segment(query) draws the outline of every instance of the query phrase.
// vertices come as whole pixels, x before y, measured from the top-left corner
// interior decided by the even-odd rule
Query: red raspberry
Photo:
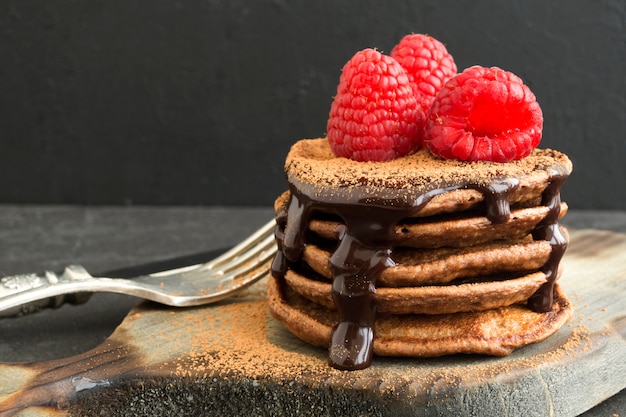
[[[497,162],[506,162],[528,156],[541,140],[543,123],[542,111],[534,95],[518,76],[496,67],[488,68],[473,66],[449,80],[437,96],[428,114],[424,134],[424,141],[433,153],[444,158],[471,161],[479,160]]]
[[[346,157],[358,161],[381,161],[390,160],[409,153],[421,144],[421,138],[416,121],[423,119],[424,115],[420,108],[414,95],[405,70],[392,58],[372,49],[365,49],[356,53],[343,67],[336,95],[331,106],[327,128],[327,137],[334,154],[340,157]]]
[[[433,37],[421,34],[406,35],[392,50],[390,56],[397,60],[406,70],[412,86],[425,114],[427,114],[437,94],[446,82],[457,73],[457,68],[453,58],[442,43]]]

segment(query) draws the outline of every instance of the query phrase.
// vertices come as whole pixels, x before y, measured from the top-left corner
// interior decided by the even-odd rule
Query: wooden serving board
[[[174,309],[144,302],[135,307],[109,338],[98,347],[77,356],[42,362],[18,364],[0,364],[0,416],[59,416],[74,415],[97,416],[137,415],[334,415],[434,416],[438,415],[491,416],[572,416],[580,414],[626,387],[626,234],[593,230],[570,231],[571,243],[564,261],[565,272],[560,282],[575,308],[574,319],[555,335],[543,342],[522,348],[505,358],[463,355],[432,359],[375,358],[373,366],[363,371],[344,372],[331,369],[326,362],[326,351],[300,342],[268,316],[263,282],[251,288],[246,294],[215,305],[188,309]]]

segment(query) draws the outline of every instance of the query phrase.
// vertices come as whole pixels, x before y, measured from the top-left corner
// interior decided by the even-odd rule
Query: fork
[[[271,260],[276,251],[276,246],[273,232],[275,224],[273,219],[228,251],[208,262],[130,278],[95,277],[89,274],[86,269],[79,265],[69,265],[60,273],[48,271],[41,274],[34,273],[9,276],[0,279],[0,318],[18,316],[35,312],[48,307],[57,307],[66,302],[82,303],[93,292],[110,292],[130,295],[175,307],[183,307],[196,306],[216,302],[231,296],[263,278],[268,274]]]

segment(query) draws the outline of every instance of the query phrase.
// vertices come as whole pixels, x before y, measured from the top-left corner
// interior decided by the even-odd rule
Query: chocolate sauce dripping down
[[[519,180],[512,178],[506,178],[492,183],[485,186],[480,186],[472,185],[467,188],[473,188],[482,193],[485,203],[486,217],[493,223],[505,223],[510,218],[510,195],[519,185]]]
[[[284,233],[287,221],[287,214],[286,210],[281,210],[276,214],[275,219],[276,225],[274,230],[274,234],[277,246],[277,251],[270,267],[270,273],[275,277],[282,279],[284,276],[288,268],[287,261],[283,252]]]
[[[395,225],[400,219],[400,214],[393,210],[372,206],[356,208],[349,206],[342,206],[337,209],[338,214],[346,221],[341,231],[339,243],[329,260],[333,275],[332,296],[339,313],[339,321],[332,331],[329,360],[334,367],[346,370],[363,369],[370,365],[373,353],[374,325],[376,317],[376,307],[374,298],[377,278],[386,267],[392,266],[390,243],[395,230]]]
[[[290,265],[300,260],[306,243],[303,237],[315,210],[334,213],[340,216],[344,221],[339,238],[339,243],[329,260],[333,276],[332,295],[339,314],[339,320],[332,332],[329,350],[329,363],[338,369],[351,370],[367,368],[371,363],[374,337],[374,325],[377,312],[374,298],[377,278],[384,269],[394,264],[391,257],[395,227],[399,221],[415,214],[434,197],[440,194],[462,188],[474,189],[482,193],[484,197],[486,215],[494,223],[506,222],[510,215],[509,195],[519,185],[517,180],[506,179],[495,181],[489,185],[467,184],[460,186],[434,188],[421,193],[412,201],[406,201],[408,196],[400,196],[396,190],[395,194],[373,196],[357,189],[352,190],[349,198],[345,195],[319,195],[312,185],[290,183],[290,201],[286,212],[281,212],[277,217],[276,235],[280,252],[272,264],[272,274],[279,278],[283,277]]]
[[[568,239],[562,232],[558,222],[561,204],[560,191],[562,185],[568,177],[567,173],[560,172],[556,172],[551,175],[549,186],[543,191],[541,204],[549,209],[547,216],[536,226],[532,233],[534,240],[545,240],[549,242],[551,246],[551,252],[547,262],[541,269],[547,277],[547,282],[542,285],[528,300],[528,307],[537,312],[546,312],[551,310],[553,302],[554,285],[557,279],[560,262],[566,250],[568,243]]]

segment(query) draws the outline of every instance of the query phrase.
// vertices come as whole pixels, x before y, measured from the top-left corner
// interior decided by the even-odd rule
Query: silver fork
[[[67,266],[61,274],[48,271],[42,274],[24,274],[4,277],[0,279],[0,317],[9,317],[32,313],[46,307],[56,307],[68,300],[64,297],[69,294],[88,294],[96,292],[109,292],[126,294],[168,305],[178,307],[196,306],[222,300],[249,286],[267,275],[272,258],[276,251],[275,240],[273,234],[275,222],[272,220],[234,247],[211,261],[127,279],[123,278],[93,277],[83,267],[76,265]]]

